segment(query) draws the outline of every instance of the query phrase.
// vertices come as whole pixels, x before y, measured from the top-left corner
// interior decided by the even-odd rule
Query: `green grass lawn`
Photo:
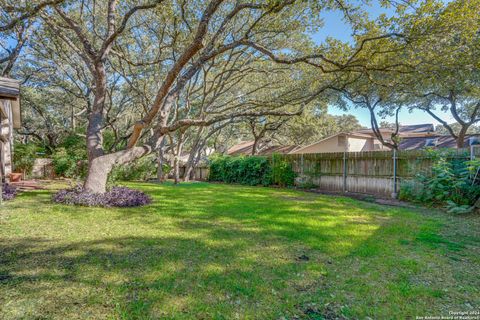
[[[480,310],[480,218],[476,216],[457,217],[438,212],[386,207],[341,197],[323,196],[291,190],[198,183],[178,185],[130,184],[152,195],[154,202],[147,207],[118,209],[84,208],[50,204],[51,191],[27,192],[0,208],[0,319],[327,319],[344,318],[400,319],[424,315],[448,315],[448,311]]]

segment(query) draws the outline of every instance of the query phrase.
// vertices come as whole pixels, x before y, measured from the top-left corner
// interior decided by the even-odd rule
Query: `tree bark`
[[[197,166],[204,144],[200,144],[202,145],[196,147],[194,151],[189,158],[189,159],[185,167],[185,171],[183,179],[186,182],[190,181],[190,179],[196,180],[195,171],[195,170]]]
[[[466,134],[467,131],[469,127],[467,126],[462,126],[462,127],[457,136],[456,141],[457,148],[463,148],[464,146],[464,142]]]
[[[376,118],[375,108],[378,103],[380,103],[380,99],[372,105],[366,98],[364,103],[366,104],[370,114],[370,118],[372,130],[377,138],[381,144],[391,149],[398,150],[398,143],[397,141],[399,129],[399,123],[398,118],[400,107],[398,107],[396,111],[395,122],[395,131],[391,135],[391,142],[389,142],[384,139],[379,127],[378,122]]]
[[[183,181],[186,182],[190,181],[192,170],[193,172],[193,158],[189,158],[185,166],[185,171],[183,177]]]
[[[256,155],[258,152],[258,150],[260,142],[264,135],[263,132],[261,134],[257,135],[254,134],[254,142],[252,146],[252,150],[251,155]]]
[[[193,168],[193,163],[197,153],[201,144],[201,137],[203,130],[204,132],[204,127],[199,127],[196,133],[195,141],[194,142],[190,151],[189,157],[186,164],[185,165],[185,169],[183,177],[183,181],[186,182],[190,181],[191,175]]]
[[[114,154],[104,156],[102,131],[103,121],[103,113],[107,89],[106,72],[102,62],[95,64],[95,88],[93,105],[88,118],[88,122],[86,139],[88,162],[88,171],[84,186],[87,191],[98,193],[106,191],[106,185],[108,176],[114,164]]]
[[[163,183],[165,180],[165,174],[163,170],[163,149],[161,146],[158,150],[157,155],[157,176],[158,182]]]
[[[179,169],[180,162],[179,158],[182,152],[183,146],[183,131],[180,135],[179,140],[177,143],[177,147],[174,156],[174,183],[177,184],[180,182],[180,174]]]
[[[94,193],[105,193],[108,176],[115,165],[120,165],[128,163],[146,155],[152,152],[152,148],[149,146],[145,146],[141,147],[136,147],[97,157],[90,161],[87,177],[85,181],[84,188],[86,191]]]
[[[174,184],[178,184],[179,182],[179,160],[177,154],[174,158]]]

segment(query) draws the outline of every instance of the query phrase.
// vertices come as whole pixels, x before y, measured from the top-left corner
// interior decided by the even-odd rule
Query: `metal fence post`
[[[270,155],[271,159],[272,171],[272,175],[273,181],[271,182],[275,183],[276,176],[275,175],[275,158],[273,154]]]
[[[343,160],[343,192],[346,193],[347,191],[347,153],[348,152],[344,151]]]
[[[395,199],[398,197],[397,184],[397,150],[395,149],[393,149],[393,191],[391,195],[392,198]]]
[[[304,156],[302,152],[301,157],[301,176],[303,180],[304,172]]]

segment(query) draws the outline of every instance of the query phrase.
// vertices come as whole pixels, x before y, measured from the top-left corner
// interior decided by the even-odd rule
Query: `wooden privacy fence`
[[[35,159],[31,174],[30,173],[31,178],[50,179],[55,177],[55,173],[53,165],[53,161],[52,159],[44,158],[39,158]]]
[[[297,176],[296,185],[311,185],[323,190],[337,192],[347,192],[360,193],[393,197],[399,192],[401,184],[406,181],[412,181],[417,173],[430,174],[433,161],[431,154],[425,150],[413,150],[409,151],[375,151],[332,153],[298,154],[275,155],[271,161],[285,160],[291,164]],[[452,153],[451,157],[468,160],[471,156],[480,155],[480,148],[459,149]]]
[[[203,166],[198,166],[194,168],[190,175],[190,179],[192,179],[200,181],[205,181],[208,179],[209,171],[209,167],[202,165]],[[179,173],[180,177],[183,177],[185,173],[186,167],[184,166],[180,166],[179,169]]]

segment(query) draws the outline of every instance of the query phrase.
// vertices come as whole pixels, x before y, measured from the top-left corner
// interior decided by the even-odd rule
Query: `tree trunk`
[[[106,73],[103,64],[100,63],[95,66],[95,89],[93,106],[88,118],[88,122],[86,138],[88,162],[88,171],[84,186],[87,191],[97,193],[104,193],[106,190],[106,185],[108,176],[113,166],[113,160],[109,159],[112,157],[105,157],[102,144],[103,140],[102,134],[103,118],[103,112],[106,95]]]
[[[160,138],[162,139],[160,143],[157,143],[158,148],[157,155],[157,178],[160,183],[163,183],[165,180],[165,172],[163,171],[164,157],[164,150],[165,140],[163,136]]]
[[[174,160],[174,184],[178,184],[180,180],[179,179],[179,160],[177,155],[175,155]]]
[[[192,174],[193,171],[195,167],[195,164],[194,164],[197,153],[199,153],[200,152],[198,144],[196,144],[191,151],[189,158],[185,166],[185,170],[183,178],[183,181],[187,182],[190,181]]]
[[[152,149],[150,146],[144,146],[142,147],[136,147],[126,150],[124,150],[109,154],[94,158],[89,164],[88,173],[84,185],[84,189],[93,193],[105,193],[106,191],[107,180],[109,174],[115,165],[120,165],[125,164],[151,153]]]
[[[256,136],[254,139],[254,142],[252,146],[252,150],[251,155],[256,155],[257,153],[258,146],[259,140]]]
[[[462,126],[462,127],[459,133],[458,134],[456,142],[457,146],[457,148],[463,148],[464,146],[464,142],[467,130],[468,130],[468,126]]]
[[[165,180],[165,178],[163,170],[163,148],[159,148],[157,155],[157,176],[158,182],[163,183]]]
[[[89,162],[88,173],[84,185],[84,189],[89,192],[96,193],[105,193],[108,176],[111,171],[113,167],[114,162],[106,158],[108,157],[98,157]]]
[[[184,177],[184,181],[187,182],[191,179],[195,180],[196,178],[195,174],[195,170],[197,166],[199,157],[196,155],[198,154],[202,151],[200,150],[198,150],[195,154],[193,158],[189,159],[189,160],[186,165],[185,170]]]
[[[194,160],[193,163],[192,167],[193,177],[194,180],[197,180],[196,171],[196,167],[197,169],[201,156],[201,150],[200,150]]]
[[[183,181],[187,182],[190,181],[193,168],[194,164],[193,163],[197,153],[199,152],[199,148],[201,137],[202,132],[204,131],[204,127],[199,127],[197,131],[196,137],[191,149],[187,162],[185,165],[185,170],[183,178]]]
[[[193,168],[191,164],[192,163],[188,163],[185,167],[185,173],[184,171],[183,181],[185,182],[189,182],[192,172]]]
[[[181,156],[183,149],[185,132],[181,130],[178,134],[178,138],[176,148],[174,148],[174,183],[177,184],[180,182],[180,175],[179,168],[180,162],[179,157]]]

